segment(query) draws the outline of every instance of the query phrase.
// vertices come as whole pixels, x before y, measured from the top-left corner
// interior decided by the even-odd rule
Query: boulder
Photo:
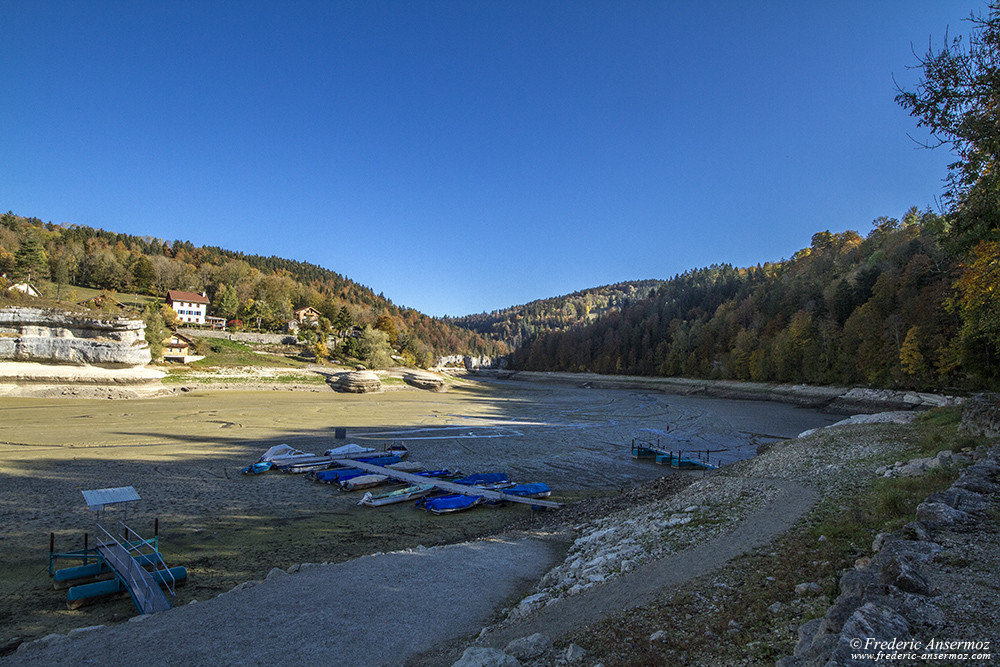
[[[965,512],[953,508],[946,504],[938,502],[924,502],[917,506],[916,519],[931,529],[944,528],[970,523],[972,517]]]
[[[338,391],[350,393],[371,393],[381,391],[382,385],[378,375],[369,370],[362,370],[342,374],[333,382],[333,388]]]
[[[522,661],[534,659],[542,655],[552,648],[552,641],[548,636],[541,633],[536,633],[532,635],[513,640],[506,647],[504,652]]]
[[[429,374],[407,373],[402,376],[405,383],[419,389],[442,392],[448,390],[443,379],[437,376]]]

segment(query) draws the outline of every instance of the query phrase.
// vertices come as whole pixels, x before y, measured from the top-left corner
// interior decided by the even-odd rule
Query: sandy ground
[[[153,516],[159,518],[167,564],[187,566],[192,582],[177,593],[176,606],[213,597],[244,581],[263,579],[271,568],[306,562],[343,563],[370,553],[461,542],[533,522],[531,510],[523,506],[488,509],[447,517],[433,517],[403,505],[376,511],[356,506],[357,497],[280,473],[245,478],[238,471],[272,444],[283,442],[318,453],[333,445],[336,427],[348,428],[348,443],[373,444],[403,440],[412,451],[411,457],[429,466],[459,468],[467,472],[504,470],[520,481],[547,481],[555,490],[554,499],[573,500],[659,478],[665,469],[628,457],[631,438],[670,440],[679,449],[713,449],[723,461],[749,457],[760,442],[834,422],[828,415],[780,404],[704,399],[625,390],[604,390],[510,382],[466,383],[445,393],[406,391],[360,396],[331,393],[195,391],[163,399],[127,401],[4,399],[0,406],[0,545],[7,570],[0,584],[0,646],[78,627],[122,621],[135,614],[129,599],[67,612],[60,592],[50,590],[47,572],[48,534],[55,532],[57,550],[80,548],[84,531],[92,532],[94,516],[85,509],[80,490],[133,485],[143,498],[129,520],[140,532],[151,532]],[[465,579],[471,593],[477,591],[482,582]]]

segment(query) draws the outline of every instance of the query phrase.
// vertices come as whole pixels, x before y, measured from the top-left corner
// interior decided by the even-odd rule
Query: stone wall
[[[177,332],[190,337],[219,338],[254,344],[270,344],[274,345],[299,343],[295,335],[225,331],[209,329],[187,328],[180,328]]]
[[[0,309],[0,360],[63,364],[112,368],[144,366],[152,360],[145,338],[145,325],[142,321],[123,318],[97,319],[84,314],[34,308],[14,307]]]

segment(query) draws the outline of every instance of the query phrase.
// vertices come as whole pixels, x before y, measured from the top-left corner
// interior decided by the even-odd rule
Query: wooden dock
[[[452,493],[470,496],[481,496],[486,499],[497,501],[506,501],[550,508],[560,508],[562,504],[554,501],[528,498],[506,494],[501,491],[487,489],[416,475],[358,461],[337,462],[344,467],[357,468],[375,474],[387,475],[391,478],[413,484],[431,484],[440,489]]]

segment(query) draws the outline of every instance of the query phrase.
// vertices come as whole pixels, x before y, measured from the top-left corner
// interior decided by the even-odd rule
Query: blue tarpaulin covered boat
[[[529,498],[544,498],[551,495],[551,489],[546,483],[529,483],[527,484],[518,484],[503,490],[503,494]]]
[[[482,500],[482,496],[469,496],[454,494],[439,496],[424,499],[420,501],[420,505],[426,510],[436,514],[452,513],[469,509],[479,504]]]
[[[339,482],[350,478],[367,474],[366,472],[356,468],[348,468],[346,469],[324,470],[315,472],[313,477],[316,481],[330,484]]]

